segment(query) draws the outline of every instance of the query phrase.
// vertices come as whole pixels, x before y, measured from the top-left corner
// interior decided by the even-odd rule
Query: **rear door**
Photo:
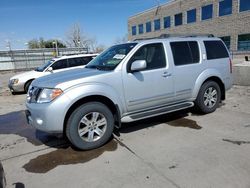
[[[201,58],[200,46],[198,42],[196,41],[174,41],[169,43],[172,53],[171,52],[172,58],[172,62],[174,62],[174,72],[175,82],[174,80],[175,88],[175,93],[176,101],[179,102],[186,101],[190,99],[191,98],[195,83],[199,75],[202,71],[203,69],[201,65]]]

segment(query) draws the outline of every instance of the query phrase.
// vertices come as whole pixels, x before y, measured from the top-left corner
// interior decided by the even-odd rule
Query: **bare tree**
[[[88,48],[88,45],[89,41],[88,37],[84,35],[81,28],[79,23],[75,23],[77,24],[74,24],[66,34],[67,39],[66,44],[71,47],[84,47]]]
[[[127,34],[122,37],[117,37],[114,42],[114,44],[118,44],[125,43],[128,41],[128,35]]]

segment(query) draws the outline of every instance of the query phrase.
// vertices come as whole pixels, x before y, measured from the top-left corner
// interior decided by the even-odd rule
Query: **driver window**
[[[144,70],[148,70],[161,68],[166,67],[166,63],[165,54],[164,48],[162,43],[156,43],[154,44],[149,44],[141,47],[132,57],[129,61],[128,65],[130,70],[130,68],[132,63],[137,60],[145,60],[147,64],[147,68]]]

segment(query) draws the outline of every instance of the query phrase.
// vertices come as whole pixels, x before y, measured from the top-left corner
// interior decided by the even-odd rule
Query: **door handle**
[[[172,74],[167,72],[165,72],[161,75],[164,77],[168,77],[172,76]]]

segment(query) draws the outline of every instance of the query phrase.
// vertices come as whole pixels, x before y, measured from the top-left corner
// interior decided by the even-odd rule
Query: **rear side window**
[[[53,69],[54,70],[63,69],[68,67],[67,60],[68,59],[62,59],[64,60],[60,60],[56,62],[51,66]]]
[[[200,59],[198,43],[194,41],[182,41],[180,42],[171,42],[170,44],[174,60],[174,64],[177,66],[190,64],[199,63]]]
[[[69,67],[72,67],[79,66],[83,65],[83,61],[82,63],[81,58],[70,58],[69,60],[68,58]]]
[[[228,58],[229,56],[228,51],[227,51],[225,46],[224,45],[221,41],[204,41],[205,49],[206,47],[207,60],[217,59],[224,58]]]
[[[95,56],[89,56],[87,57],[82,57],[81,59],[83,63],[82,65],[85,65],[89,63],[94,57]]]

